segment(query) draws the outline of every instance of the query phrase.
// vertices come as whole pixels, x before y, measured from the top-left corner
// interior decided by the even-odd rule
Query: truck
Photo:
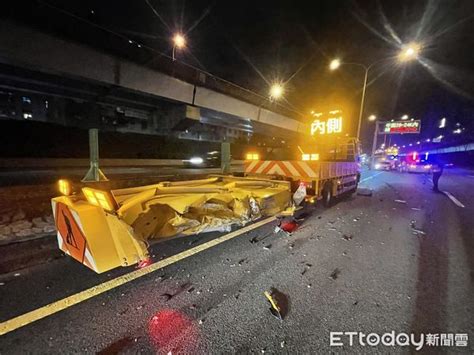
[[[61,179],[57,184],[62,195],[51,199],[59,249],[97,273],[102,273],[120,266],[147,265],[150,259],[148,248],[151,242],[182,236],[192,237],[200,233],[215,231],[222,232],[230,231],[233,226],[242,226],[266,216],[291,215],[301,205],[321,201],[326,206],[330,206],[334,198],[346,193],[354,192],[360,179],[357,140],[346,138],[328,146],[315,144],[299,146],[300,156],[294,160],[259,160],[259,153],[249,153],[244,163],[245,171],[243,175],[211,175],[203,179],[182,181],[163,181],[155,184],[117,189],[110,189],[105,182],[92,182],[78,186]]]
[[[294,193],[298,189],[305,194],[304,202],[315,203],[321,201],[325,207],[331,206],[335,199],[339,196],[356,192],[360,177],[361,166],[360,159],[360,149],[358,139],[349,137],[338,137],[334,139],[317,141],[313,138],[305,144],[296,146],[296,152],[291,160],[282,160],[266,159],[265,149],[257,149],[247,154],[244,168],[246,176],[260,177],[290,181]]]

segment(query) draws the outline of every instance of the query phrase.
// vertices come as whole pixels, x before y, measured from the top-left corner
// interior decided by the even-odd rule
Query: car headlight
[[[190,163],[193,164],[198,165],[203,163],[203,159],[200,157],[193,157],[190,159]]]

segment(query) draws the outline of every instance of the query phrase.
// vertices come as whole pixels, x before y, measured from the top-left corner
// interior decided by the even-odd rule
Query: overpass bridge
[[[299,121],[300,114],[280,105],[269,102],[267,98],[181,63],[161,58],[158,69],[108,54],[84,45],[2,19],[0,25],[0,119],[34,120],[84,128],[97,127],[104,130],[164,135],[175,134],[180,138],[216,141],[247,137],[256,133],[284,138],[294,138],[309,131],[307,125]]]

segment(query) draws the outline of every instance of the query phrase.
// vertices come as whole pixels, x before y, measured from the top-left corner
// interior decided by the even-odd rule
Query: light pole
[[[333,71],[337,69],[342,65],[352,65],[360,67],[364,69],[364,79],[360,107],[357,132],[357,140],[360,136],[361,125],[364,107],[365,97],[366,90],[369,70],[376,64],[382,61],[387,60],[385,59],[379,60],[372,63],[368,66],[364,64],[352,62],[342,62],[338,59],[334,59],[330,64],[329,68]]]
[[[376,149],[377,143],[377,139],[379,132],[379,122],[376,117],[375,120],[371,120],[371,121],[375,121],[375,125],[373,141],[371,156],[370,165],[371,170],[374,166],[374,156]],[[372,114],[371,118],[373,116]]]
[[[357,132],[357,140],[360,136],[361,125],[364,107],[365,96],[367,84],[368,76],[370,69],[374,67],[374,65],[392,58],[384,58],[376,61],[368,65],[360,63],[352,62],[343,62],[339,59],[335,59],[330,62],[329,69],[333,71],[338,69],[342,65],[354,65],[360,67],[364,69],[364,80],[361,99]],[[421,49],[420,45],[416,43],[410,43],[410,44],[403,46],[401,51],[399,53],[398,58],[400,62],[405,62],[410,61],[417,58],[419,53]]]
[[[172,40],[173,44],[172,51],[172,60],[174,61],[176,60],[175,55],[176,48],[181,49],[185,47],[186,45],[186,41],[185,37],[181,34],[180,33],[176,33],[173,37]]]

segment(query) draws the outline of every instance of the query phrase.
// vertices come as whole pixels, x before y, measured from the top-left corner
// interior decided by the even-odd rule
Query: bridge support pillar
[[[99,167],[99,146],[98,129],[94,128],[89,130],[89,141],[90,163],[90,168],[85,176],[82,180],[82,182],[91,182],[108,181],[108,180]]]
[[[231,158],[230,143],[228,142],[222,142],[221,145],[221,170],[223,174],[227,174],[231,172]]]

